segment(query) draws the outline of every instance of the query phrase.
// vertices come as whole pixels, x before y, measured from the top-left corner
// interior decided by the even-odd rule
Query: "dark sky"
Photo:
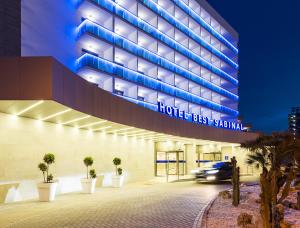
[[[254,130],[267,132],[278,131],[287,129],[287,116],[292,106],[300,106],[300,0],[294,0],[287,1],[277,0],[253,0],[249,1],[239,0],[206,0],[240,33],[240,72],[239,76],[240,84],[240,114],[244,117],[244,122],[248,122],[252,124]]]

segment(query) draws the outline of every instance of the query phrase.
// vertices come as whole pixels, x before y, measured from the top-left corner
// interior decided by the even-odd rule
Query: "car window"
[[[224,167],[226,164],[223,162],[218,162],[214,164],[213,163],[212,168],[216,168],[216,169]]]
[[[212,169],[210,168],[217,169],[230,169],[232,168],[232,164],[229,162],[208,162],[204,164],[203,168],[207,168]]]
[[[227,163],[225,164],[224,164],[223,168],[226,169],[232,169],[232,164],[231,163]]]

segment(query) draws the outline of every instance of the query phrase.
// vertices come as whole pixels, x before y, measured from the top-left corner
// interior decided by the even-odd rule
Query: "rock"
[[[231,193],[228,191],[227,190],[219,192],[219,198],[220,196],[223,200],[227,199],[231,199],[232,197]]]
[[[252,195],[248,195],[247,199],[243,202],[247,204],[254,205],[258,204],[261,202],[257,202],[257,198],[253,197]]]
[[[252,224],[253,216],[247,213],[242,213],[238,216],[237,221],[238,226],[245,227],[250,227],[248,226]]]
[[[291,202],[287,201],[289,200],[284,200],[281,204],[286,207],[290,208],[291,206]]]
[[[260,204],[261,203],[261,199],[259,198],[255,200],[255,203]]]
[[[290,209],[291,208],[295,210],[298,210],[298,207],[296,203],[291,203],[290,205]]]

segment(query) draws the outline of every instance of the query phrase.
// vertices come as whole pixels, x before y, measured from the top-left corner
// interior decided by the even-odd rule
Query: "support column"
[[[195,169],[197,166],[196,159],[197,161],[196,145],[192,144],[185,144],[186,166],[185,164],[186,169],[186,171],[185,169],[186,174],[190,174],[191,170]]]

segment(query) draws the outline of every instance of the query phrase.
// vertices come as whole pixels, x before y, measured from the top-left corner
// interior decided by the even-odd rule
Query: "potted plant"
[[[96,180],[97,175],[96,174],[95,169],[93,169],[89,170],[89,167],[93,165],[94,162],[92,157],[85,157],[83,161],[87,169],[86,178],[82,178],[81,180],[82,192],[85,193],[91,194],[95,192]]]
[[[121,159],[116,157],[116,158],[113,159],[113,163],[115,166],[115,171],[116,169],[115,175],[112,176],[112,186],[114,187],[118,187],[118,188],[122,186],[123,185],[124,177],[122,174],[123,172],[122,168],[119,167],[120,164],[121,166]]]
[[[44,155],[43,160],[45,162],[40,163],[38,166],[38,167],[43,174],[43,176],[44,182],[37,185],[39,194],[39,200],[43,202],[49,202],[54,200],[55,198],[56,190],[58,182],[53,181],[53,175],[51,174],[49,174],[49,166],[55,162],[55,155],[50,153]]]

